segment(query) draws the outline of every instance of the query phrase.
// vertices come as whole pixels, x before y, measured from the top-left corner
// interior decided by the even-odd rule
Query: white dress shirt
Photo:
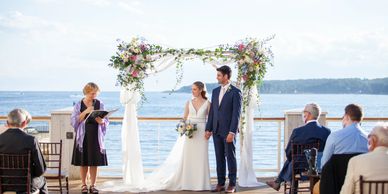
[[[231,83],[229,81],[226,85],[222,86],[221,87],[219,97],[219,105],[220,105],[223,98],[223,97],[227,91]]]

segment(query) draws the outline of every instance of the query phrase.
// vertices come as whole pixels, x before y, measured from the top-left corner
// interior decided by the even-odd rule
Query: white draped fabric
[[[126,185],[130,186],[137,187],[144,181],[144,176],[141,153],[139,134],[137,118],[137,104],[140,100],[140,96],[138,92],[131,91],[130,88],[122,88],[120,95],[120,101],[123,106],[125,106],[125,111],[122,126],[122,143],[123,165],[123,180]]]
[[[243,135],[242,142],[240,142],[241,147],[240,148],[240,165],[238,171],[238,175],[239,179],[238,184],[242,187],[252,187],[261,186],[265,184],[258,182],[256,176],[253,165],[252,139],[252,133],[254,129],[254,110],[256,109],[258,102],[258,95],[257,88],[253,87],[252,91],[249,91],[250,99],[249,105],[246,109],[245,118],[245,125],[243,128]]]
[[[140,100],[140,96],[138,92],[133,92],[130,87],[126,88],[123,88],[120,95],[120,101],[125,107],[125,111],[122,128],[122,135],[123,167],[123,180],[127,191],[137,191],[142,190],[141,186],[144,181],[144,176],[142,163],[137,116],[137,104]],[[252,151],[252,132],[254,128],[253,124],[254,112],[256,106],[257,108],[257,89],[253,89],[251,97],[251,102],[247,108],[245,117],[246,119],[246,125],[244,128],[244,139],[242,143],[240,162],[240,169],[238,170],[239,180],[239,185],[243,187],[253,187],[263,185],[257,182],[253,166]],[[176,61],[174,60],[174,56],[166,56],[161,59],[155,59],[153,72],[148,72],[148,74],[155,74],[165,70],[171,66],[176,65]],[[232,61],[214,61],[210,64],[216,68],[221,65],[228,64]],[[183,56],[187,58],[192,56]]]

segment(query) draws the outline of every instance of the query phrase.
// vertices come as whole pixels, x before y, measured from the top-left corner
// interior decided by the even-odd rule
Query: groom
[[[218,83],[222,86],[215,88],[212,92],[212,101],[206,127],[205,139],[209,139],[212,134],[214,143],[216,157],[217,175],[218,184],[212,192],[219,192],[224,190],[227,193],[231,193],[235,192],[236,182],[237,166],[235,146],[236,142],[236,135],[238,131],[238,128],[241,111],[241,103],[242,95],[240,90],[231,84],[230,77],[231,79],[231,68],[228,66],[223,66],[217,69],[217,77]],[[226,160],[228,164],[228,169],[229,185],[225,190]]]

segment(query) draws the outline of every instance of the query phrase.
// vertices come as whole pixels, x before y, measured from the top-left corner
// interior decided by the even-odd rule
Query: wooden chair
[[[29,150],[28,153],[22,154],[0,154],[0,193],[12,191],[16,193],[17,192],[24,192],[30,194],[31,192],[31,154]]]
[[[299,186],[299,182],[305,181],[309,181],[308,177],[301,175],[303,174],[301,173],[306,174],[308,167],[307,160],[305,156],[304,150],[309,149],[315,148],[319,149],[319,141],[315,141],[314,143],[306,144],[300,144],[291,142],[291,146],[292,168],[292,178],[291,182],[286,182],[284,185],[284,193],[286,194],[288,190],[290,194],[301,192],[312,192],[311,187],[311,186],[306,187],[308,186],[301,187]]]
[[[360,176],[360,182],[359,180],[360,186],[360,194],[388,194],[388,180],[366,180],[362,177],[364,176]]]
[[[64,171],[62,169],[62,140],[59,141],[61,142],[54,142],[46,143],[44,142],[40,143],[39,142],[42,153],[45,158],[46,163],[47,165],[47,169],[44,175],[45,178],[49,181],[48,188],[51,191],[59,191],[61,194],[63,190],[65,185],[66,189],[66,192],[69,193],[69,191],[68,174]],[[59,184],[51,184],[53,183],[49,180],[57,180]]]

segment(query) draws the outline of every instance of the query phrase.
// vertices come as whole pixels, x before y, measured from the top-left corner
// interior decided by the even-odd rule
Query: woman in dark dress
[[[90,82],[84,87],[83,92],[85,97],[75,105],[71,118],[71,124],[75,130],[76,136],[74,146],[72,161],[72,165],[80,166],[80,171],[82,183],[82,193],[99,193],[95,186],[98,166],[107,166],[107,158],[103,141],[109,121],[108,118],[102,118],[98,117],[94,119],[90,118],[86,119],[91,111],[96,110],[104,110],[104,104],[96,98],[99,93],[99,87],[94,83]],[[90,176],[90,186],[88,191],[86,181],[88,171]]]

